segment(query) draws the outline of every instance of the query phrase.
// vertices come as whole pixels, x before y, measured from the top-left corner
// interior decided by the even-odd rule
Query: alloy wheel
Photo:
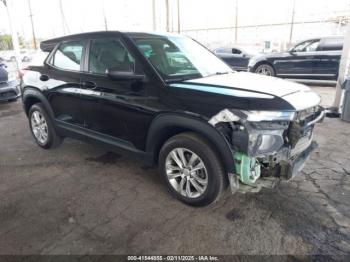
[[[47,143],[48,137],[48,126],[46,121],[45,118],[42,113],[38,111],[34,111],[31,116],[31,125],[32,131],[35,137],[39,142],[39,143],[43,144]]]
[[[190,150],[185,148],[175,148],[167,155],[166,160],[166,172],[167,178],[172,187],[179,193],[184,196],[190,198],[196,198],[201,196],[205,191],[207,187],[208,183],[208,177],[207,170],[201,158],[196,154]]]
[[[266,75],[268,76],[272,76],[273,74],[270,69],[269,67],[264,66],[260,66],[257,71],[258,74]]]

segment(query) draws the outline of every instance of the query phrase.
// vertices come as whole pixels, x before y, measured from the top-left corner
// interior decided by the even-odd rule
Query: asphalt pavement
[[[327,119],[316,127],[315,136],[320,145],[305,167],[303,173],[293,181],[283,183],[276,189],[267,189],[257,193],[238,194],[232,195],[229,190],[218,203],[202,208],[195,208],[184,205],[171,197],[156,169],[146,169],[133,159],[112,153],[96,146],[68,139],[56,150],[43,150],[36,145],[30,133],[27,121],[19,101],[15,103],[0,103],[0,254],[199,254],[288,254],[293,256],[316,255],[328,255],[335,259],[350,254],[350,212],[349,208],[350,192],[350,124],[337,119]],[[322,95],[332,101],[332,88]]]

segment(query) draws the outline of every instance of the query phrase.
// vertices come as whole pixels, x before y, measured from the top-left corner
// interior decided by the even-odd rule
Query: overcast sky
[[[68,26],[65,33],[75,33],[100,30],[104,30],[103,7],[106,13],[108,28],[112,30],[149,31],[153,29],[152,16],[152,0],[62,0],[64,15]],[[235,8],[236,0],[180,0],[181,29],[188,29],[222,27],[234,26],[235,18]],[[290,22],[293,0],[238,0],[238,11],[239,25],[247,25]],[[31,0],[34,24],[37,37],[44,39],[63,35],[64,31],[59,5],[59,0]],[[311,20],[329,17],[332,12],[343,14],[349,11],[350,5],[350,0],[296,0],[296,20]],[[13,3],[14,18],[17,23],[18,31],[28,39],[31,37],[31,30],[29,16],[28,0],[6,0]],[[157,31],[165,30],[165,0],[156,0]],[[0,33],[9,32],[9,26],[5,7],[0,3]],[[171,9],[171,22],[170,27],[177,31],[177,0],[169,0]]]

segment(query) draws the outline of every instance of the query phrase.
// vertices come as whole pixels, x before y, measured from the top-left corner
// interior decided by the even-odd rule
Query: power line
[[[291,22],[285,22],[283,23],[274,23],[264,24],[246,25],[238,26],[222,27],[208,28],[188,29],[183,29],[182,32],[186,32],[203,31],[220,30],[237,29],[235,28],[241,29],[248,28],[263,27],[276,26],[291,25]],[[323,23],[334,22],[338,22],[338,19],[329,19],[322,21],[318,20],[306,21],[294,22],[293,24],[295,25],[300,24],[304,24]],[[346,20],[349,21],[349,18]]]

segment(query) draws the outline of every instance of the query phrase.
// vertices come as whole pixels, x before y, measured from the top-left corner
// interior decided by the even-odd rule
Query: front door
[[[88,49],[88,58],[86,72],[82,76],[81,82],[82,88],[81,97],[85,128],[96,134],[106,138],[118,141],[122,143],[129,143],[129,146],[141,147],[145,140],[144,134],[151,120],[151,114],[147,109],[147,84],[145,80],[136,80],[132,79],[116,80],[109,77],[106,73],[109,70],[124,72],[133,72],[142,73],[142,69],[140,69],[132,54],[128,51],[123,42],[117,38],[101,38],[91,40]]]
[[[314,73],[314,69],[317,64],[317,48],[319,44],[319,39],[315,39],[313,40],[309,40],[301,43],[295,46],[291,51],[287,52],[279,58],[275,60],[275,68],[277,68],[277,74],[283,76],[287,77],[308,78]]]

